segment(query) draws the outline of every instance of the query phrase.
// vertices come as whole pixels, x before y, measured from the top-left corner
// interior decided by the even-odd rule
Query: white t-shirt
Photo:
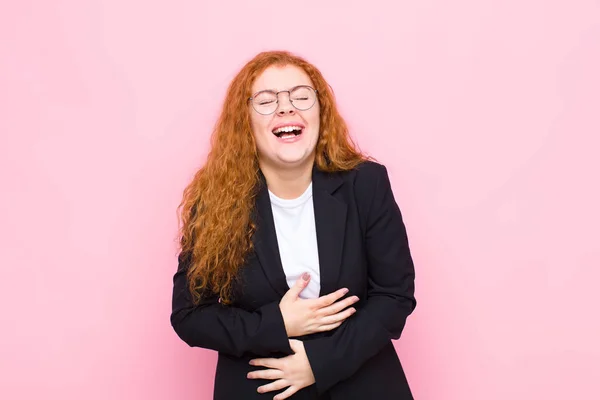
[[[301,196],[295,199],[281,199],[269,191],[279,250],[283,267],[289,287],[293,286],[305,271],[312,275],[309,284],[299,295],[303,298],[319,298],[320,286],[320,274],[317,242],[312,194],[312,182]]]

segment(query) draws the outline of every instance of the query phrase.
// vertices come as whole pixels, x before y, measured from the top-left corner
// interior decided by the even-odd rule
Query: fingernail
[[[302,279],[306,281],[308,281],[310,276],[311,275],[307,272],[306,272],[302,274]]]
[[[343,292],[344,295],[348,293],[349,291],[349,289],[345,288],[344,288],[342,292]]]

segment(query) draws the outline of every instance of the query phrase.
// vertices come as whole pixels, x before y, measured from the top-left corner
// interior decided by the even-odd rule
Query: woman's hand
[[[248,373],[247,378],[252,379],[261,379],[274,380],[274,382],[261,386],[256,390],[260,393],[264,393],[282,389],[287,387],[287,390],[275,396],[273,400],[282,400],[291,396],[301,389],[315,383],[315,379],[308,359],[302,341],[291,339],[289,342],[294,354],[279,359],[275,358],[254,359],[250,361],[250,365],[257,366],[262,366],[270,369],[257,370]]]
[[[353,315],[356,310],[355,308],[346,308],[360,300],[355,295],[341,301],[337,301],[347,293],[348,289],[341,289],[328,295],[320,297],[316,299],[305,299],[299,298],[299,295],[306,286],[310,280],[310,274],[304,273],[302,277],[298,279],[293,287],[289,289],[281,300],[279,305],[283,318],[288,337],[296,337],[314,333],[332,330],[340,326],[344,320]]]

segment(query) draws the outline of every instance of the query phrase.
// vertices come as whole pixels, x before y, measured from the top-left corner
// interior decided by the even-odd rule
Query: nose
[[[278,98],[278,103],[277,114],[280,115],[285,115],[294,114],[295,112],[295,107],[292,105],[289,97],[289,93],[288,92],[288,96],[283,95],[279,95]]]

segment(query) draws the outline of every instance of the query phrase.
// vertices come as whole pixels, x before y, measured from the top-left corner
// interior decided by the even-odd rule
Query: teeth
[[[277,129],[272,132],[274,133],[287,132],[291,132],[295,130],[301,130],[302,128],[298,126],[286,126]]]

